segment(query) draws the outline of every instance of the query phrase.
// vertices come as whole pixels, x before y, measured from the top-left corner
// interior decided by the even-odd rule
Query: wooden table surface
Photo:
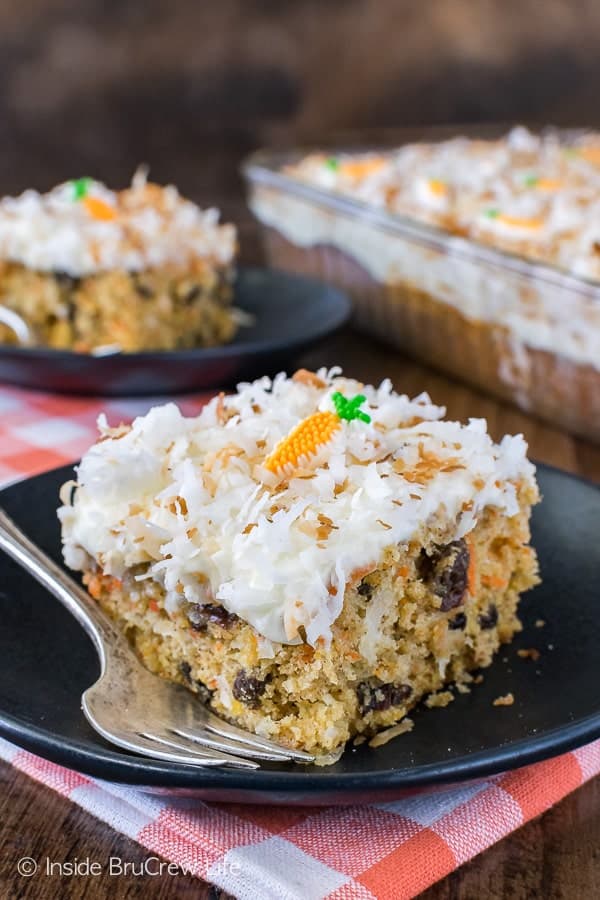
[[[139,864],[150,854],[67,801],[1,763],[0,768],[0,897],[52,900],[57,897],[76,898],[144,898],[150,889],[152,898],[217,898],[221,892],[190,877],[117,877],[103,876],[72,879],[40,875],[27,879],[17,875],[16,864],[22,856],[59,861],[88,858],[105,864],[111,855]],[[571,795],[553,809],[488,850],[425,893],[426,900],[490,900],[494,898],[583,900],[600,896],[600,779],[595,780]],[[507,432],[524,432],[533,457],[600,483],[600,448],[568,436],[521,413],[403,358],[394,350],[346,331],[308,353],[300,363],[307,367],[338,364],[362,381],[375,382],[390,376],[396,388],[411,395],[427,389],[435,402],[445,404],[451,417],[484,416],[495,438]]]

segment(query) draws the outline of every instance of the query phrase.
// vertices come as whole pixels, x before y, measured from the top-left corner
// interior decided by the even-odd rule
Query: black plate
[[[293,359],[305,348],[339,328],[349,318],[350,302],[342,293],[317,281],[274,270],[241,269],[236,280],[234,304],[254,316],[254,324],[241,328],[232,343],[218,348],[124,354],[101,357],[43,348],[22,348],[0,345],[0,380],[17,385],[56,392],[110,396],[129,396],[171,394],[233,385],[237,382],[289,369]]]
[[[572,748],[600,736],[600,545],[598,541],[600,490],[556,470],[539,467],[539,478],[544,500],[533,516],[533,538],[540,557],[544,583],[526,596],[522,606],[523,632],[485,672],[484,682],[443,709],[417,710],[415,730],[375,750],[364,746],[350,750],[332,767],[268,766],[256,771],[201,770],[143,759],[112,748],[91,730],[80,711],[80,694],[99,674],[94,648],[74,619],[48,594],[5,557],[0,556],[0,735],[53,761],[100,778],[171,792],[191,792],[200,797],[238,802],[299,803],[366,802],[400,795],[408,789],[480,777],[530,763]],[[63,468],[9,487],[0,493],[0,502],[35,541],[59,560],[59,529],[55,514],[59,485],[70,475],[71,468]],[[516,700],[512,707],[493,707],[492,700],[512,690]],[[517,657],[517,648],[540,648],[539,662]],[[543,629],[533,625],[538,617],[547,621]]]

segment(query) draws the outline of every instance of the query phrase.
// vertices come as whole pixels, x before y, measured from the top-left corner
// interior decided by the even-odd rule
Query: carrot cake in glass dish
[[[567,143],[554,131],[538,137],[523,128],[515,128],[505,137],[494,141],[456,138],[436,143],[410,144],[389,153],[333,154],[314,153],[285,168],[286,173],[300,180],[430,224],[525,257],[550,263],[579,276],[600,282],[600,227],[597,222],[600,205],[600,133],[579,134]]]
[[[383,152],[259,153],[245,165],[250,205],[262,227],[268,261],[276,267],[322,278],[350,294],[358,327],[463,380],[511,402],[539,417],[600,442],[600,133],[545,132],[538,136],[519,126],[498,141],[459,137],[437,143],[416,143]]]
[[[471,671],[490,664],[497,649],[520,629],[517,611],[520,594],[538,582],[536,556],[529,543],[529,508],[538,500],[535,473],[521,435],[493,442],[482,419],[463,424],[444,419],[444,411],[423,394],[413,399],[395,393],[388,380],[377,387],[360,384],[333,368],[241,384],[235,394],[213,398],[196,418],[185,418],[174,404],[157,407],[128,426],[111,427],[100,417],[100,439],[83,457],[74,480],[63,486],[59,513],[66,565],[81,572],[90,594],[123,629],[149,670],[186,685],[221,715],[247,729],[332,762],[352,736],[370,737],[400,723],[419,700],[450,684],[472,681]]]
[[[116,192],[89,178],[80,178],[60,185],[44,195],[30,189],[18,197],[0,199],[0,343],[39,345],[85,353],[131,352],[215,346],[231,341],[237,329],[237,317],[232,305],[233,264],[236,251],[236,232],[232,224],[220,225],[216,209],[203,210],[181,196],[174,186],[163,187],[147,182],[144,170],[138,170],[129,188]]]

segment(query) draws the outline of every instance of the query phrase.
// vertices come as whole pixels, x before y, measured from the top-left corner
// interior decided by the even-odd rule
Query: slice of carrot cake
[[[336,754],[353,734],[371,735],[400,721],[421,698],[451,683],[469,680],[469,671],[490,664],[495,651],[521,628],[516,614],[520,593],[537,582],[536,556],[528,543],[530,506],[539,499],[533,470],[521,435],[493,443],[484,420],[471,419],[467,425],[443,419],[444,411],[423,394],[414,399],[395,393],[387,380],[378,387],[362,385],[333,369],[241,384],[234,395],[214,398],[196,418],[184,418],[174,404],[155,408],[129,426],[111,428],[100,418],[101,438],[82,459],[75,481],[64,485],[60,510],[66,565],[81,571],[91,594],[125,631],[150,670],[185,684],[223,716],[262,735],[319,754]]]
[[[217,209],[203,210],[180,195],[176,188],[148,183],[141,169],[126,190],[113,191],[94,179],[80,178],[60,185],[44,195],[30,189],[18,197],[0,199],[0,343],[39,345],[85,353],[130,352],[212,346],[229,342],[237,331],[237,315],[231,304],[236,235],[233,225],[220,225]]]

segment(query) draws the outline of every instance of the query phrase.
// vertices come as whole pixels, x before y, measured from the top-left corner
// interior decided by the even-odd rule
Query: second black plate
[[[0,345],[0,381],[45,391],[110,396],[129,396],[171,394],[230,386],[240,381],[287,370],[301,351],[339,328],[349,316],[350,303],[342,293],[317,281],[274,270],[241,268],[236,279],[234,304],[254,317],[253,325],[242,327],[232,343],[216,348],[122,354],[100,357],[39,347],[23,348]]]

